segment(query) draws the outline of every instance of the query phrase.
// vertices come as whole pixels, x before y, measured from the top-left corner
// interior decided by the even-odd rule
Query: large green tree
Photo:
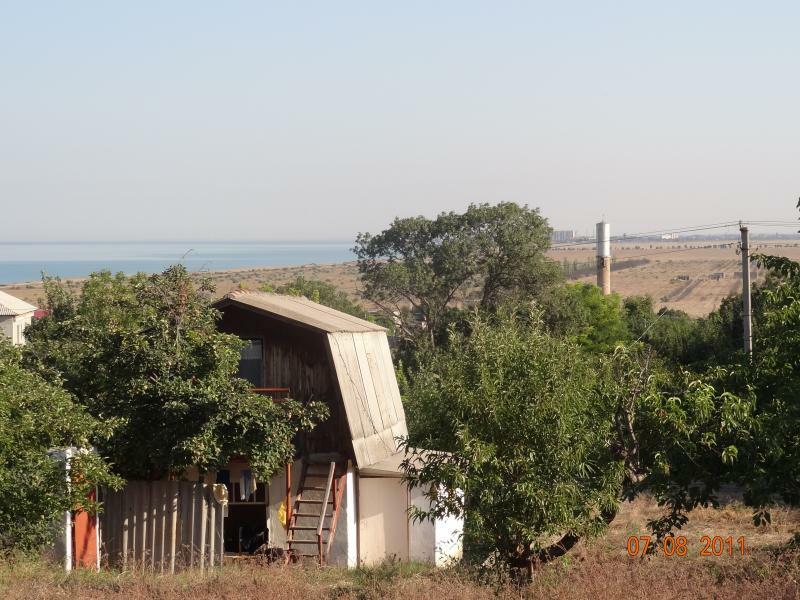
[[[108,438],[113,429],[113,422],[102,422],[92,417],[59,385],[50,383],[21,366],[19,353],[0,335],[0,552],[35,550],[53,540],[65,511],[80,507],[93,510],[87,495],[96,484],[116,485],[119,481],[110,473],[108,464],[96,453],[89,451],[94,444]],[[57,449],[73,448],[78,452],[69,462],[71,485],[67,483],[66,465],[54,453]]]
[[[236,378],[241,342],[237,337],[219,332],[216,325],[221,314],[210,305],[211,286],[203,282],[197,288],[183,266],[172,266],[161,274],[127,277],[104,272],[93,274],[83,285],[80,295],[74,297],[58,280],[45,280],[46,306],[50,314],[27,329],[27,363],[52,379],[62,378],[65,386],[97,419],[115,419],[119,424],[102,447],[113,463],[116,472],[127,478],[156,478],[179,473],[193,465],[205,471],[223,466],[232,455],[246,455],[262,477],[267,477],[293,456],[292,438],[300,429],[308,429],[324,414],[324,407],[318,404],[303,406],[293,401],[273,403],[270,398],[251,393],[246,381]]]
[[[355,250],[364,287],[364,295],[382,309],[387,317],[394,320],[398,334],[415,343],[423,341],[435,346],[437,335],[442,334],[454,306],[477,305],[484,309],[494,309],[510,298],[530,299],[555,282],[560,274],[558,265],[546,257],[551,229],[538,210],[511,203],[470,205],[464,213],[442,213],[434,219],[419,217],[396,219],[389,228],[376,235],[362,233],[357,236]]]
[[[427,490],[433,503],[431,511],[420,511],[416,516],[427,517],[455,514],[466,517],[466,536],[473,549],[483,552],[481,559],[491,552],[504,563],[521,568],[563,553],[584,535],[598,534],[615,513],[623,482],[625,461],[611,450],[616,435],[616,397],[598,392],[605,373],[599,362],[573,342],[548,335],[537,314],[524,316],[503,312],[488,319],[475,313],[469,320],[469,336],[452,329],[448,347],[429,352],[411,378],[406,393],[410,432],[406,475],[411,485]],[[445,451],[439,452],[417,451],[419,447]],[[561,537],[554,545],[553,536]]]
[[[553,337],[538,318],[502,313],[489,317],[473,314],[462,332],[452,328],[448,345],[426,352],[403,385],[410,430],[405,474],[411,485],[427,491],[433,508],[417,513],[421,518],[455,514],[466,517],[468,538],[475,550],[492,553],[507,565],[529,567],[565,553],[584,536],[599,533],[614,516],[618,502],[649,491],[664,508],[664,514],[650,524],[660,537],[685,524],[687,514],[698,505],[713,505],[722,484],[743,482],[752,465],[742,458],[758,430],[754,395],[736,394],[714,385],[713,377],[726,377],[725,371],[699,375],[665,369],[650,347],[635,343],[606,354],[583,348],[571,338]]]

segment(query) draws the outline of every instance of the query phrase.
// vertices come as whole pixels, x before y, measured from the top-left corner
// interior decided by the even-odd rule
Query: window
[[[263,345],[261,339],[244,339],[246,345],[241,349],[240,354],[239,369],[238,376],[250,382],[255,387],[263,387]]]

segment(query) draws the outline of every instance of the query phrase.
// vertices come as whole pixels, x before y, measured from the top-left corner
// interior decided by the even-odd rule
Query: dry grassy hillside
[[[657,308],[664,307],[682,310],[693,316],[703,316],[716,309],[724,297],[741,292],[741,257],[737,255],[735,245],[716,242],[668,243],[651,244],[637,244],[615,245],[613,251],[614,261],[622,262],[636,258],[648,260],[646,264],[612,272],[612,289],[624,297],[634,295],[650,295],[654,300]],[[752,242],[753,251],[785,256],[800,261],[800,242],[790,241]],[[594,260],[594,246],[589,245],[551,251],[550,256],[555,260],[583,263]],[[595,275],[580,277],[580,281],[595,282]],[[765,273],[756,271],[756,280],[762,280]],[[712,274],[723,273],[722,279],[713,279]]]
[[[658,306],[683,310],[694,316],[701,316],[713,311],[726,296],[739,292],[741,288],[740,270],[741,262],[734,245],[717,242],[663,242],[652,244],[616,244],[613,249],[615,262],[623,262],[630,259],[647,260],[645,264],[612,272],[612,289],[623,296],[638,295],[650,295]],[[217,293],[221,295],[238,288],[255,289],[262,283],[281,284],[300,276],[326,281],[345,291],[355,299],[359,298],[359,281],[355,262],[337,264],[314,264],[305,266],[214,271],[201,274],[210,277],[217,286]],[[592,244],[551,250],[549,256],[559,262],[593,264],[595,251]],[[800,243],[795,240],[773,240],[768,244],[757,241],[752,242],[753,251],[778,254],[800,261]],[[0,287],[4,291],[35,304],[42,296],[41,283],[27,283]],[[582,281],[595,282],[594,274],[578,278]],[[81,283],[78,279],[67,282],[77,289]],[[723,273],[722,278],[717,280],[710,278],[713,273]]]

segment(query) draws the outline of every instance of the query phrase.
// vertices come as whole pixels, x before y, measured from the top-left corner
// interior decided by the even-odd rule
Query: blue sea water
[[[16,283],[40,280],[42,273],[63,278],[85,277],[93,272],[104,269],[131,274],[138,272],[154,273],[180,261],[191,271],[212,271],[225,269],[336,263],[355,260],[351,250],[353,242],[199,242],[146,242],[0,243],[0,284]]]

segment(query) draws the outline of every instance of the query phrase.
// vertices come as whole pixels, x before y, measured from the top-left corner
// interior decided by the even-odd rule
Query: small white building
[[[25,343],[24,332],[25,328],[32,322],[37,307],[30,304],[7,293],[0,291],[0,331],[3,335],[11,340],[13,345],[21,345]]]

